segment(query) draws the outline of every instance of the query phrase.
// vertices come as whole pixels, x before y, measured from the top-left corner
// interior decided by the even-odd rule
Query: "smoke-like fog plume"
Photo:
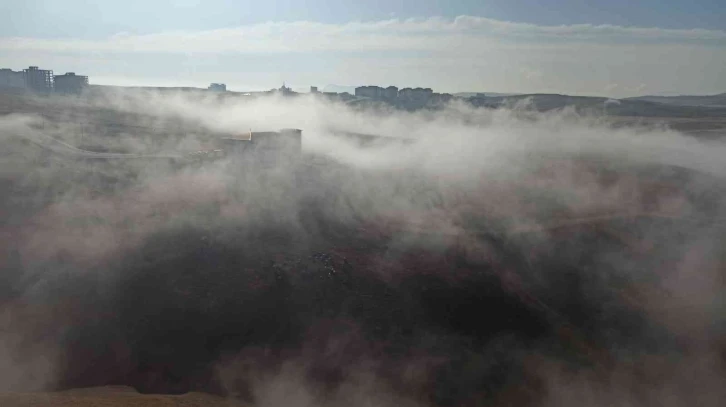
[[[678,405],[695,398],[703,405],[716,405],[722,397],[724,342],[723,308],[726,144],[698,140],[664,128],[614,127],[605,117],[583,116],[572,110],[538,113],[523,105],[491,111],[454,103],[438,110],[413,112],[355,107],[318,98],[239,98],[119,90],[76,99],[28,100],[23,113],[0,117],[0,182],[2,297],[0,340],[0,382],[3,390],[43,390],[122,383],[147,392],[211,391],[260,405],[613,405]],[[214,161],[176,165],[163,158],[214,147],[217,138],[290,127],[304,129],[301,161],[269,164],[232,154]],[[77,154],[76,148],[119,154],[152,155],[146,158],[94,158]],[[355,134],[383,135],[373,140]]]

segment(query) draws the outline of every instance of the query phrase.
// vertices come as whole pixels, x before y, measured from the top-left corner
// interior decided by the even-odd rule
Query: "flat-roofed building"
[[[428,88],[422,88],[404,88],[399,91],[399,98],[409,101],[415,101],[424,102],[431,98],[433,94],[432,89]]]
[[[40,69],[36,66],[31,66],[23,71],[24,74],[25,86],[28,90],[39,93],[52,93],[54,81],[53,70],[44,70]]]
[[[298,160],[302,151],[302,130],[298,129],[283,129],[279,131],[253,132],[251,131],[235,137],[227,137],[220,140],[220,148],[232,154],[242,154],[256,161],[273,162],[281,162],[290,163]]]
[[[360,97],[366,97],[375,99],[382,98],[384,93],[384,89],[378,86],[362,86],[355,88],[355,96]]]
[[[398,93],[399,89],[395,86],[389,86],[383,90],[383,96],[385,99],[392,100],[396,99],[398,97]]]
[[[21,89],[25,88],[25,79],[23,71],[14,71],[10,69],[4,68],[0,70],[0,88],[4,88]]]
[[[79,94],[83,92],[83,90],[87,88],[88,84],[88,76],[77,75],[73,72],[69,72],[63,75],[57,75],[54,79],[54,92],[61,94]]]

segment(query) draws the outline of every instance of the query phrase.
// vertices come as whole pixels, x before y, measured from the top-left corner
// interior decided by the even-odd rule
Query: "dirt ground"
[[[244,405],[232,400],[207,394],[194,392],[181,395],[164,395],[140,394],[130,387],[120,386],[103,387],[83,389],[77,389],[59,392],[19,393],[0,393],[0,406],[7,407],[54,407],[58,406],[89,407],[118,407],[122,406],[147,407],[169,407],[173,406],[188,407],[240,407]]]

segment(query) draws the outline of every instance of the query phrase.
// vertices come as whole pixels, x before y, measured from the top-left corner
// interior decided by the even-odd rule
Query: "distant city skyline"
[[[59,72],[77,72],[89,75],[91,83],[124,86],[183,86],[206,87],[211,83],[225,83],[231,91],[258,91],[278,87],[284,81],[297,90],[334,84],[350,87],[368,85],[433,88],[437,92],[558,93],[620,97],[648,94],[710,94],[726,92],[726,4],[713,0],[654,0],[601,2],[566,0],[547,2],[546,8],[533,0],[462,1],[451,4],[431,0],[387,2],[313,1],[304,6],[302,2],[234,2],[230,0],[153,2],[87,2],[68,0],[64,2],[39,1],[9,2],[0,6],[0,67],[20,70],[32,64]]]

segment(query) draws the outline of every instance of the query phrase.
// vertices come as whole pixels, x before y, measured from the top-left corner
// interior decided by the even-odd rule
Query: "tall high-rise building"
[[[42,70],[35,66],[30,66],[29,68],[24,70],[25,87],[29,90],[40,93],[50,93],[53,89],[54,78],[52,70]]]

